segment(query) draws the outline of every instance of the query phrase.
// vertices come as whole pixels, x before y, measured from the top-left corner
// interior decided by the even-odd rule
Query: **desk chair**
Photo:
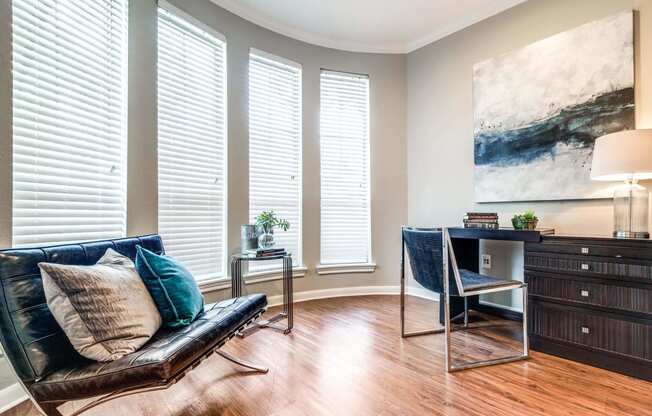
[[[414,336],[437,333],[445,333],[446,357],[446,370],[450,372],[526,359],[530,356],[527,333],[527,284],[519,281],[504,279],[483,275],[467,270],[458,268],[449,234],[447,228],[424,228],[402,227],[401,280],[401,334],[403,338]],[[468,328],[468,297],[482,294],[523,288],[523,353],[515,356],[471,362],[453,366],[451,357],[450,336],[451,331],[450,300],[451,296],[464,298],[464,328]],[[405,331],[405,258],[406,248],[413,276],[417,282],[429,290],[439,293],[444,292],[444,328],[409,333]]]

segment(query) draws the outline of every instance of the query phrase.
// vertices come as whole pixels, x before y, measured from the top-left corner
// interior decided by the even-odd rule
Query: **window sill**
[[[271,281],[282,280],[282,270],[278,269],[274,269],[272,270],[268,270],[250,273],[243,276],[247,285]],[[228,289],[231,287],[231,277],[221,277],[223,278],[208,279],[197,282],[201,292],[204,293],[221,290]],[[305,276],[307,269],[305,266],[298,266],[293,268],[293,278],[301,277]]]
[[[373,273],[376,268],[376,263],[355,263],[353,264],[331,264],[325,265],[321,264],[317,266],[316,270],[319,275],[341,274],[358,273]]]

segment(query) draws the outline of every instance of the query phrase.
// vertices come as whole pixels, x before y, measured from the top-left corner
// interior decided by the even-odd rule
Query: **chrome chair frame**
[[[449,233],[447,228],[442,228],[442,251],[444,299],[444,327],[434,329],[410,332],[405,332],[405,243],[402,232],[401,245],[401,262],[400,271],[401,275],[400,296],[400,325],[402,338],[431,334],[445,333],[445,359],[447,372],[452,372],[528,359],[529,355],[529,343],[527,335],[528,324],[527,311],[527,284],[521,282],[513,285],[484,289],[465,291],[462,282]],[[478,295],[503,291],[519,289],[523,289],[523,350],[522,354],[493,359],[475,361],[457,365],[453,365],[451,354],[451,331],[449,273],[449,262],[453,273],[459,296],[464,298],[464,323],[463,328],[468,328],[468,297]]]

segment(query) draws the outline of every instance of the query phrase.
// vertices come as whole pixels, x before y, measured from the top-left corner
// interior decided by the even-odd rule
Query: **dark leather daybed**
[[[61,415],[57,409],[63,402],[101,396],[74,414],[80,413],[97,404],[121,396],[144,391],[167,388],[215,351],[229,360],[261,372],[267,369],[246,364],[217,349],[264,312],[267,302],[265,295],[255,294],[206,305],[204,312],[189,326],[173,330],[161,329],[140,350],[109,363],[94,362],[84,358],[76,352],[48,309],[37,263],[44,261],[57,263],[90,265],[95,263],[109,247],[134,260],[137,244],[160,255],[164,250],[161,239],[157,234],[138,237],[38,248],[0,250],[0,279],[2,286],[0,301],[0,341],[18,377],[36,402],[47,415]]]

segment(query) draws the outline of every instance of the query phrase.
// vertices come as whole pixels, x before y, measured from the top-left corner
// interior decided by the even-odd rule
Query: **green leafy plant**
[[[256,217],[256,225],[262,228],[265,233],[272,233],[274,228],[277,227],[285,231],[286,231],[290,228],[290,224],[287,220],[279,218],[273,210],[268,211],[264,211]]]
[[[533,210],[529,209],[531,210],[528,210],[522,214],[521,213],[521,217],[524,221],[528,222],[537,221],[538,219],[535,214]]]
[[[512,224],[515,229],[535,229],[538,223],[538,218],[535,214],[533,210],[530,209],[521,214],[516,214],[512,219]]]

